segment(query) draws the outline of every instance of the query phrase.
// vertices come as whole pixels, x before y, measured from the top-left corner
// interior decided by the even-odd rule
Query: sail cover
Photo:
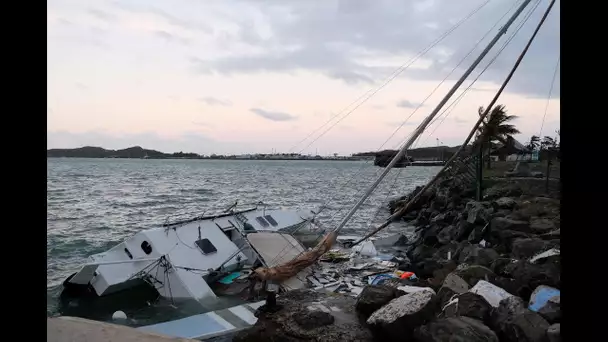
[[[272,232],[255,232],[247,235],[247,238],[252,247],[258,252],[268,267],[273,267],[287,263],[292,260],[305,251],[304,247],[291,235]],[[303,288],[307,284],[303,281],[310,272],[310,268],[306,268],[294,276],[282,282],[282,285],[288,290],[293,290]]]

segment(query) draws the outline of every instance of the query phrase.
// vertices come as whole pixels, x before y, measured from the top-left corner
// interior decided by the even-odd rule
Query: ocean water
[[[243,205],[262,201],[272,208],[288,208],[317,209],[322,205],[327,206],[318,217],[322,226],[329,228],[336,225],[383,169],[362,161],[261,161],[211,160],[151,160],[48,158],[47,166],[47,316],[59,315],[58,304],[63,280],[78,269],[89,255],[105,251],[134,233],[171,221],[225,209],[236,201]],[[408,193],[416,186],[423,184],[439,171],[440,167],[410,167],[391,170],[383,182],[355,215],[342,233],[364,232],[374,224],[380,223],[389,216],[387,205],[389,200]],[[140,318],[140,324],[152,315],[151,321],[165,321],[166,306],[160,304],[157,310],[153,307]],[[399,224],[392,224],[388,230],[403,230],[408,228]],[[196,312],[180,312],[181,316]]]

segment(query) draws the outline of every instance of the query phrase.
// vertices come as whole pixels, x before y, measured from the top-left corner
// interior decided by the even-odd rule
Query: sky
[[[168,152],[193,152],[202,154],[289,153],[347,154],[398,147],[436,106],[495,35],[523,0],[132,0],[48,0],[47,5],[47,148],[94,146],[115,149],[137,146]],[[478,107],[487,105],[508,73],[549,4],[550,0],[533,0],[508,31],[463,84],[414,146],[458,145],[462,143],[478,116]],[[505,105],[508,113],[519,117],[513,122],[522,133],[514,137],[524,143],[532,135],[555,136],[560,124],[560,1],[558,1],[498,103]]]

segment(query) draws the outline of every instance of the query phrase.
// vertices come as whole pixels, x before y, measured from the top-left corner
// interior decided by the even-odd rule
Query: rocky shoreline
[[[403,219],[416,227],[417,234],[400,257],[399,269],[416,273],[417,280],[400,280],[389,285],[368,285],[356,299],[340,295],[306,291],[289,292],[279,297],[279,309],[266,313],[264,306],[256,313],[259,319],[255,326],[237,335],[234,341],[371,341],[378,340],[447,341],[560,341],[560,327],[561,315],[559,291],[561,286],[560,241],[560,206],[558,182],[552,181],[549,193],[545,193],[545,180],[528,178],[506,179],[486,180],[483,201],[474,201],[475,190],[455,180],[445,180],[434,189],[428,191]],[[393,212],[418,190],[414,193],[392,202],[390,206]]]

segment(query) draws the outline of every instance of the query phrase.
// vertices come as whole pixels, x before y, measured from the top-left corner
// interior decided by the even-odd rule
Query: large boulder
[[[416,341],[425,342],[451,342],[455,341],[480,342],[497,342],[499,341],[495,333],[481,322],[477,320],[467,317],[457,317],[453,318],[445,318],[432,321],[416,329],[415,334]]]
[[[533,233],[537,234],[541,234],[548,233],[557,229],[556,225],[555,225],[554,221],[551,220],[546,218],[534,218],[530,220],[530,228]]]
[[[412,336],[413,330],[432,318],[437,308],[436,296],[431,290],[423,290],[404,295],[395,299],[376,311],[367,319],[367,323],[370,327],[378,339],[393,340],[406,340]]]
[[[405,292],[397,290],[396,288],[384,285],[368,285],[363,290],[357,299],[355,307],[357,312],[361,314],[366,319],[374,312],[392,300],[400,296],[405,294]]]
[[[416,262],[422,261],[424,259],[432,257],[436,250],[432,247],[424,244],[419,244],[421,245],[416,246],[413,250],[408,253],[408,255],[411,261],[415,263]]]
[[[546,262],[541,264],[534,264],[524,260],[520,260],[507,266],[505,270],[511,277],[517,281],[519,288],[516,294],[525,300],[529,300],[533,290],[541,285],[545,285],[557,288],[561,288],[561,269],[557,263]]]
[[[470,287],[468,283],[460,277],[453,273],[449,273],[446,277],[441,287],[437,293],[437,297],[439,304],[442,308],[456,295],[464,293],[469,290]]]
[[[443,308],[442,317],[450,317],[465,316],[479,320],[485,323],[489,322],[490,316],[492,311],[492,307],[485,299],[485,298],[477,294],[470,292],[466,292],[457,296],[453,301]]]
[[[259,318],[252,327],[240,332],[232,340],[236,342],[251,342],[274,341],[296,342],[303,341],[320,341],[321,337],[324,342],[353,341],[373,341],[373,336],[367,327],[361,324],[354,309],[355,305],[355,299],[349,296],[309,290],[296,290],[285,293],[277,298],[278,310],[258,310],[255,315]]]
[[[511,210],[516,207],[517,203],[516,202],[513,198],[507,197],[501,197],[492,202],[492,203],[496,209],[506,209]]]
[[[516,238],[512,243],[511,253],[514,258],[519,259],[527,259],[532,257],[544,251],[549,248],[550,242],[541,239],[535,238]]]
[[[530,233],[530,228],[529,223],[525,221],[515,220],[505,217],[496,217],[491,220],[490,225],[490,231],[495,232],[506,230],[519,231],[519,232]]]
[[[505,229],[507,230],[490,231],[488,235],[488,243],[489,241],[499,253],[511,253],[512,244],[515,239],[522,238],[530,238],[529,234],[523,232],[511,230]]]
[[[494,211],[493,205],[489,202],[484,202],[470,201],[465,205],[465,210],[467,213],[467,222],[471,224],[484,224],[490,221],[492,215]]]
[[[477,265],[469,265],[461,264],[454,273],[460,277],[464,280],[471,286],[475,286],[479,280],[484,280],[490,282],[497,276],[488,268],[483,266]]]
[[[475,286],[471,288],[470,292],[477,294],[484,298],[492,307],[497,308],[499,307],[500,302],[512,296],[512,294],[506,291],[502,288],[481,279]]]
[[[526,308],[522,299],[515,296],[511,296],[501,301],[498,308],[492,312],[491,325],[494,331],[496,331],[501,341],[510,342],[528,341],[533,342],[547,342],[547,330],[550,324],[538,314]]]
[[[499,254],[493,249],[489,248],[484,248],[477,245],[468,245],[463,248],[460,252],[458,258],[458,262],[473,265],[479,265],[483,266],[490,267],[495,260],[499,258]]]

